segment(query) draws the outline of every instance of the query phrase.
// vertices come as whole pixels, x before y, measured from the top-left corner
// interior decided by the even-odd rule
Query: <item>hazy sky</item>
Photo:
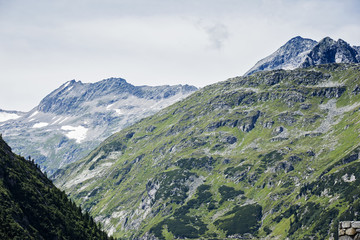
[[[0,0],[0,109],[28,111],[37,105],[42,98],[65,82],[74,79],[84,82],[94,82],[111,77],[122,77],[134,85],[190,84],[200,87],[243,74],[259,60],[272,53],[291,38],[299,35],[319,41],[327,35],[335,39],[341,38],[352,45],[360,46],[360,0],[354,0],[121,0]]]

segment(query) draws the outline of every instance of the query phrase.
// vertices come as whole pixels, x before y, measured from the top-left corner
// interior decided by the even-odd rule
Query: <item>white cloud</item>
[[[206,32],[207,35],[210,42],[210,47],[218,50],[222,48],[224,44],[224,42],[228,39],[229,35],[227,27],[222,23],[218,22],[216,23],[208,24],[204,23],[204,21],[200,20],[197,24],[198,27]]]

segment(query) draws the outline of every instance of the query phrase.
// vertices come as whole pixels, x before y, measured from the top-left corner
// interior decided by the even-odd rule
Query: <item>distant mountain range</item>
[[[11,111],[0,111],[0,131],[5,139],[13,148],[16,153],[32,157],[49,175],[55,170],[83,157],[110,135],[142,119],[155,113],[161,109],[182,99],[198,89],[193,86],[184,85],[168,86],[134,86],[119,78],[111,78],[94,83],[84,83],[74,80],[66,82],[43,99],[37,107],[27,113]]]
[[[245,76],[250,75],[256,72],[280,69],[291,70],[300,67],[307,67],[321,64],[336,63],[360,63],[360,47],[356,46],[352,47],[342,39],[335,41],[331,38],[327,37],[318,42],[298,36],[290,40],[271,55],[261,60],[253,67],[245,73]]]

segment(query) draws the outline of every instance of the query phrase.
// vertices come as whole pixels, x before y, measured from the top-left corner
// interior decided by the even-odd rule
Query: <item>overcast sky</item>
[[[200,87],[233,77],[242,75],[259,60],[272,53],[291,38],[299,35],[319,41],[326,36],[336,39],[340,38],[353,45],[360,46],[360,0],[354,0],[122,0],[0,0],[0,109],[28,111],[37,105],[45,96],[65,82],[73,79],[85,82],[94,82],[111,77],[120,77],[135,85],[191,84]]]

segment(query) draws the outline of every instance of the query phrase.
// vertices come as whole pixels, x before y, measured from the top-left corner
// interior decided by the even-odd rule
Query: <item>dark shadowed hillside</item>
[[[12,153],[11,148],[0,138],[0,239],[42,239],[47,240],[66,239],[70,240],[75,239],[113,239],[108,237],[87,213],[83,214],[80,208],[73,202],[68,199],[65,193],[57,189],[52,183],[39,169],[34,163]]]

